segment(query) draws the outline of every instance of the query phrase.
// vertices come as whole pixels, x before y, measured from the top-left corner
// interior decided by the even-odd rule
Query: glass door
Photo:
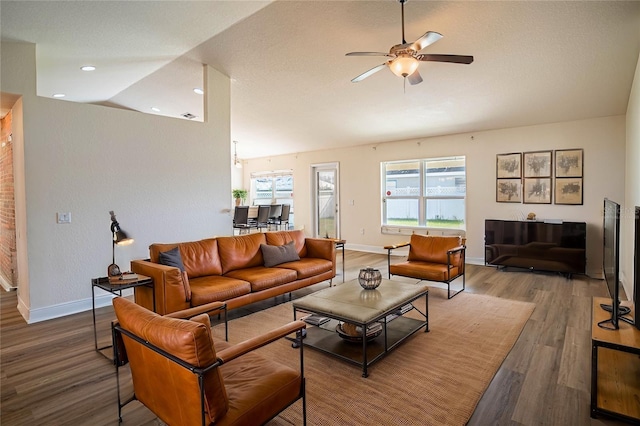
[[[339,176],[338,163],[312,165],[313,174],[314,192],[314,236],[324,238],[339,238],[339,196],[338,192],[339,184]]]

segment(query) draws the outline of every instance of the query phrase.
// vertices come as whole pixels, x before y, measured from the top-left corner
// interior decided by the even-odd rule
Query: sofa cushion
[[[149,247],[150,251],[150,260],[155,263],[159,263],[159,253],[178,247],[180,252],[184,268],[187,272],[189,278],[213,275],[222,275],[222,269],[218,252],[218,248],[217,239],[213,238],[198,241],[168,244],[153,244]]]
[[[447,251],[461,245],[461,238],[456,236],[427,236],[412,234],[410,241],[410,251],[407,259],[410,261],[418,261],[438,263],[447,265]],[[457,265],[460,261],[460,253],[456,253],[451,259],[452,264]]]
[[[261,249],[264,260],[264,267],[272,267],[287,262],[298,261],[300,258],[297,252],[293,240],[288,243],[283,245],[273,245],[261,244]]]
[[[159,252],[159,263],[163,265],[169,266],[176,267],[181,271],[185,271],[185,269],[181,256],[179,248],[177,246],[172,249],[164,252]]]
[[[331,271],[333,267],[333,263],[329,260],[316,258],[303,258],[297,261],[284,263],[277,265],[278,268],[290,269],[296,271],[298,279],[302,279],[307,278],[321,274],[325,272]]]
[[[249,282],[227,277],[212,275],[213,276],[195,278],[190,280],[191,294],[191,306],[197,306],[216,301],[224,301],[247,294],[251,292],[251,286]]]
[[[416,278],[429,281],[446,282],[448,277],[446,264],[417,261],[407,261],[407,262],[396,264],[390,264],[389,269],[391,274]],[[450,277],[456,277],[459,272],[457,266],[452,266],[450,273]]]
[[[217,240],[223,275],[235,270],[254,267],[263,265],[263,259],[259,244],[266,244],[265,233],[255,233],[246,235],[225,237],[219,237]]]
[[[220,368],[229,400],[229,409],[221,423],[227,425],[252,425],[263,424],[273,417],[278,414],[283,400],[294,400],[300,393],[302,382],[300,371],[276,362],[272,359],[266,359],[253,352],[223,364]],[[216,348],[220,352],[227,343],[215,340]]]
[[[251,287],[251,291],[255,292],[278,286],[279,285],[295,281],[297,278],[297,274],[294,270],[282,268],[268,268],[261,266],[235,270],[225,274],[226,277],[239,279],[250,282]]]
[[[280,246],[293,241],[295,245],[297,251],[300,258],[307,257],[307,249],[305,244],[306,238],[302,230],[294,230],[292,231],[285,231],[269,232],[265,234],[266,240],[266,244]]]

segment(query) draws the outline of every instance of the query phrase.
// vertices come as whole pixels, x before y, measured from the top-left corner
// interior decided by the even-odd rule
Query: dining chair
[[[248,231],[251,227],[248,220],[248,216],[249,206],[236,206],[234,211],[233,226],[234,229],[239,229],[240,234],[244,230]]]

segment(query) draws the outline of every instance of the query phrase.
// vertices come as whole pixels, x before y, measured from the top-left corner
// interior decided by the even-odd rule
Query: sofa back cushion
[[[222,275],[222,268],[220,258],[218,252],[218,246],[217,239],[213,238],[190,242],[167,244],[152,244],[149,249],[151,262],[159,263],[159,253],[168,251],[178,246],[181,256],[182,262],[189,278],[195,278],[203,276],[218,275]]]
[[[447,251],[461,245],[462,241],[460,237],[456,236],[425,236],[416,234],[412,234],[410,241],[410,249],[408,257],[408,261],[423,261],[443,264],[447,265]],[[451,260],[452,265],[457,265],[460,261],[460,254],[456,253]]]
[[[305,244],[305,240],[306,238],[302,230],[294,230],[290,231],[285,231],[269,232],[265,234],[266,238],[266,244],[271,245],[281,246],[293,241],[299,257],[302,258],[307,256],[307,250]]]
[[[234,270],[262,266],[264,261],[260,247],[261,244],[266,244],[265,233],[255,233],[238,236],[220,237],[217,238],[219,253],[222,269],[222,275]]]

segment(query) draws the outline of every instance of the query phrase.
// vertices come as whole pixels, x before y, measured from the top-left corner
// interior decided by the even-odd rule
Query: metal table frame
[[[115,295],[122,296],[122,291],[124,290],[141,286],[145,286],[152,289],[153,303],[153,309],[155,313],[156,303],[153,278],[138,274],[138,279],[134,280],[126,280],[120,283],[107,277],[95,278],[91,279],[92,289],[92,314],[93,318],[94,346],[96,351],[115,363],[114,359],[102,352],[105,349],[113,347],[113,344],[109,345],[98,347],[96,317],[95,294],[95,289],[96,287],[102,290],[106,291]]]
[[[368,377],[368,367],[383,357],[419,330],[424,327],[424,333],[429,332],[428,311],[428,289],[426,286],[424,291],[412,296],[385,310],[375,317],[368,321],[363,323],[355,321],[351,318],[328,311],[324,312],[318,309],[309,309],[298,305],[304,298],[293,301],[294,320],[296,320],[299,312],[315,314],[329,318],[335,321],[330,321],[324,326],[310,326],[302,340],[302,344],[332,355],[351,363],[362,366],[362,377]],[[355,351],[354,343],[344,341],[335,330],[336,321],[347,322],[361,327],[362,330],[366,330],[368,326],[380,322],[383,329],[381,335],[373,339],[362,339],[362,351]],[[412,302],[424,296],[426,300],[426,310],[422,312],[414,306]],[[424,321],[402,316],[412,310],[416,310],[425,320]],[[300,344],[299,337],[294,341],[294,347]],[[412,307],[407,310],[401,309],[409,305]]]

